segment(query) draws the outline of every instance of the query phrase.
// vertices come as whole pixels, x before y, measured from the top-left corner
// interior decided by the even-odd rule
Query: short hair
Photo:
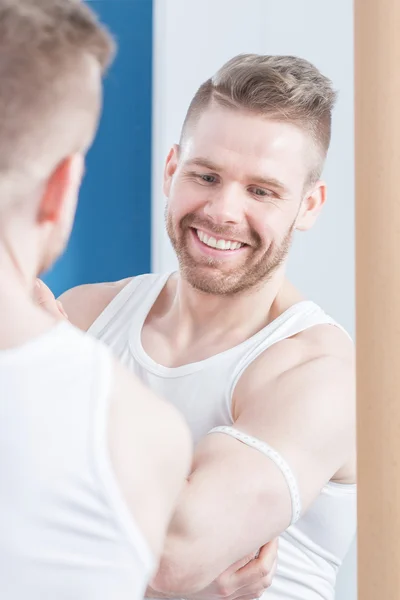
[[[74,152],[85,151],[92,140],[87,139],[89,127],[93,128],[98,112],[88,74],[89,59],[97,62],[103,75],[111,64],[116,50],[112,36],[88,6],[79,0],[0,0],[0,208],[4,207],[8,197],[19,193],[26,194],[29,180],[38,182],[49,176],[59,161]]]
[[[211,78],[202,84],[196,93],[190,105],[183,125],[181,143],[189,125],[197,121],[205,109],[213,102],[228,108],[242,110],[275,120],[289,122],[297,125],[309,132],[317,147],[318,156],[310,174],[310,180],[317,180],[320,176],[330,143],[332,114],[337,95],[330,80],[322,74],[313,64],[302,58],[291,56],[243,54],[231,59]]]

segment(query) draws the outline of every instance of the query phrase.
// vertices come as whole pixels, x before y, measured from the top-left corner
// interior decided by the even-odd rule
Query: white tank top
[[[217,426],[230,426],[233,422],[231,410],[232,396],[238,379],[251,362],[272,345],[318,324],[337,324],[313,302],[303,301],[291,307],[277,319],[240,345],[204,360],[174,368],[168,368],[158,364],[148,356],[141,343],[141,331],[147,315],[171,274],[160,275],[144,275],[134,278],[116,297],[93,324],[89,332],[106,343],[121,360],[148,385],[175,405],[185,416],[196,442]],[[265,600],[333,600],[337,572],[356,532],[356,486],[328,482],[306,514],[280,536],[278,569],[272,585],[265,593]]]
[[[66,323],[61,323],[51,331],[17,348],[0,352],[0,596],[6,600],[140,600],[156,565],[146,541],[136,525],[123,499],[113,475],[107,445],[107,418],[113,374],[110,350]]]

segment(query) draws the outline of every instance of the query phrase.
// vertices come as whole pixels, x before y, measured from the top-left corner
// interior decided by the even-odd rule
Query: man
[[[326,199],[326,185],[320,178],[330,141],[332,111],[336,97],[330,81],[308,62],[297,57],[244,55],[231,60],[199,88],[188,110],[179,145],[172,147],[166,162],[164,188],[167,199],[166,228],[179,260],[179,273],[141,276],[114,284],[84,286],[66,292],[60,299],[71,321],[110,346],[116,355],[150,387],[171,401],[185,415],[197,443],[194,466],[170,528],[160,568],[147,595],[159,597],[213,597],[219,576],[219,594],[229,598],[255,598],[271,583],[254,573],[254,562],[236,572],[228,567],[279,535],[278,569],[266,599],[333,599],[336,574],[356,530],[355,457],[355,406],[353,345],[347,334],[313,302],[304,298],[285,278],[286,263],[294,231],[308,230],[314,224]]]
[[[100,113],[103,75],[114,54],[113,40],[88,8],[75,0],[0,0],[0,189],[0,415],[0,577],[2,597],[12,600],[53,598],[59,600],[140,600],[157,565],[173,509],[190,468],[190,434],[179,413],[157,397],[113,359],[108,349],[65,322],[59,323],[31,300],[35,278],[55,260],[65,246],[72,224],[87,151],[94,137]]]

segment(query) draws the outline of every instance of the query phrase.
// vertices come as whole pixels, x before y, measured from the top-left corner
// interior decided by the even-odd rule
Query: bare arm
[[[94,322],[108,305],[117,295],[131,280],[130,278],[116,282],[84,285],[73,288],[67,291],[58,298],[68,316],[70,322],[83,331],[87,331]]]
[[[211,434],[202,440],[196,450],[193,471],[180,498],[178,509],[170,527],[160,569],[152,585],[155,589],[165,592],[175,591],[179,595],[188,594],[205,587],[230,565],[281,533],[288,527],[291,519],[291,502],[287,484],[281,472],[275,464],[261,453],[224,434]],[[271,378],[274,362],[270,355],[257,360],[239,385],[236,407],[235,428],[266,442],[282,455],[291,468],[297,480],[304,512],[318,495],[321,489],[341,468],[352,454],[354,442],[354,393],[352,352],[335,348],[338,332],[324,332],[329,341],[316,345],[307,333],[287,342],[286,347],[279,352],[281,367]],[[292,353],[296,358],[290,368],[286,368],[284,357]]]
[[[114,366],[115,380],[110,411],[109,428],[109,443],[111,459],[120,488],[133,515],[157,559],[160,557],[168,527],[178,499],[190,470],[192,454],[192,444],[189,430],[182,417],[174,407],[160,399],[124,368],[115,362]]]
[[[243,558],[218,575],[214,581],[204,589],[191,596],[191,600],[197,600],[229,598],[235,593],[237,598],[257,597],[270,586],[276,569],[277,547],[275,540]],[[131,280],[127,279],[113,284],[101,284],[81,286],[68,291],[59,298],[64,302],[57,301],[49,288],[41,281],[35,290],[35,300],[51,313],[58,318],[69,318],[77,326],[86,331],[111,301]],[[162,489],[151,494],[149,503],[145,501],[145,507],[140,507],[139,512],[145,508],[147,519],[143,528],[154,541],[152,547],[156,546],[161,534],[165,539],[165,517],[169,510],[160,512],[159,500],[165,497]],[[145,489],[140,480],[137,486],[132,486],[135,492],[132,497],[136,504],[149,496],[138,493],[138,490]],[[175,596],[170,592],[156,592],[149,587],[147,595],[167,598]],[[128,445],[132,440],[132,432],[128,430],[125,438],[118,436],[119,448],[124,442],[124,438]],[[132,481],[133,472],[122,473],[124,481]],[[151,513],[156,514],[161,518],[161,523],[155,519],[149,522],[148,517]],[[128,456],[129,452],[124,451],[120,457],[120,468],[127,464],[122,460],[124,455]],[[153,510],[150,503],[156,499],[156,505]],[[124,425],[130,422],[129,417],[123,420]],[[167,468],[162,470],[163,475],[168,472]],[[158,484],[162,483],[162,476],[158,480]],[[67,307],[68,315],[63,307]],[[142,396],[147,396],[145,390]],[[147,456],[151,459],[152,453]],[[151,434],[148,439],[153,439]],[[140,433],[146,430],[142,428]]]
[[[160,556],[167,529],[179,496],[190,470],[192,453],[191,438],[188,428],[181,415],[173,406],[159,398],[121,365],[114,360],[114,387],[112,391],[109,430],[109,441],[111,457],[117,479],[130,509],[139,525],[156,557]],[[75,325],[85,331],[130,280],[124,280],[113,284],[100,284],[81,286],[68,291],[60,297],[61,303],[56,301],[52,292],[44,283],[39,281],[34,293],[35,301],[57,318],[67,318]]]
[[[53,293],[43,282],[39,281],[34,293],[35,301],[49,312],[57,317],[66,318],[74,325],[83,331],[87,331],[104,310],[117,295],[133,278],[130,278],[111,283],[89,284],[76,287],[66,291],[56,300]]]

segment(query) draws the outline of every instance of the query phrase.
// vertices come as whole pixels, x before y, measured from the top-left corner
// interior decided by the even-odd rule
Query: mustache
[[[227,240],[238,240],[251,246],[257,246],[261,245],[262,241],[259,235],[255,231],[245,232],[238,230],[237,228],[229,227],[225,225],[218,225],[209,220],[202,218],[200,218],[194,214],[187,214],[181,221],[180,225],[182,229],[194,228],[199,229],[204,229],[209,232],[213,233],[217,236]]]

